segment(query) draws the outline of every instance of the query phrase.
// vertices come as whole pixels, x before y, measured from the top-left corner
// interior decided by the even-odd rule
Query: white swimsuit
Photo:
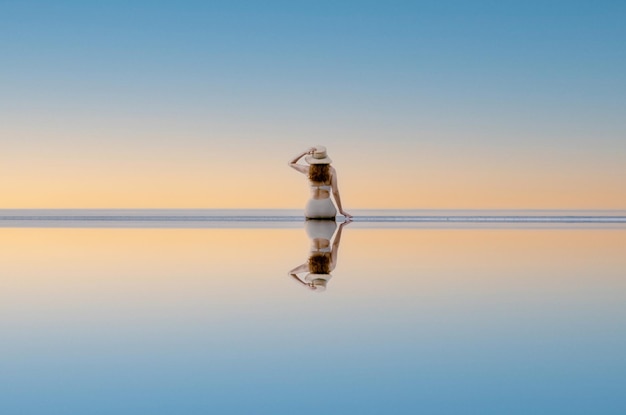
[[[334,220],[337,213],[335,206],[330,197],[331,185],[321,185],[311,184],[311,189],[313,194],[320,190],[324,190],[329,193],[329,197],[318,199],[311,197],[305,208],[305,215],[307,219],[332,219]]]

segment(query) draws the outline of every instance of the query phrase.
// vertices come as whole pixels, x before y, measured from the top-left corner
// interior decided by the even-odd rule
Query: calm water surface
[[[622,227],[454,227],[370,228],[355,222],[344,227],[332,276],[323,292],[314,291],[287,274],[309,258],[311,241],[300,223],[294,227],[128,228],[0,227],[0,413],[5,414],[401,414],[532,414],[626,414],[626,229]]]

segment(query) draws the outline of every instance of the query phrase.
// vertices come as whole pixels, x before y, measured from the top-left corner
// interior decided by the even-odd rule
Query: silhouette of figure
[[[349,221],[341,223],[338,227],[334,220],[315,220],[305,222],[305,228],[311,243],[310,254],[307,262],[289,271],[288,274],[297,281],[307,287],[318,292],[325,291],[328,282],[332,277],[331,272],[335,269],[337,262],[339,244],[340,244],[343,227],[350,223]],[[307,273],[302,280],[297,274]]]
[[[307,175],[310,181],[311,193],[311,197],[308,202],[305,209],[305,215],[307,219],[321,219],[334,220],[337,213],[335,206],[330,197],[331,191],[335,200],[336,205],[340,213],[349,221],[353,216],[343,209],[337,182],[337,171],[329,164],[333,161],[328,157],[325,146],[317,146],[304,151],[289,162],[289,166],[302,173]],[[308,166],[296,163],[306,154],[305,161],[310,165]]]

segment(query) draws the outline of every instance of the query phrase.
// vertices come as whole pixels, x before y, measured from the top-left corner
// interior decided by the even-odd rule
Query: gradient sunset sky
[[[575,208],[626,209],[626,2],[600,1],[128,1],[89,2],[61,1],[0,1],[0,208],[301,208],[307,199],[305,178],[287,167],[287,161],[301,150],[319,143],[327,146],[338,172],[345,208]]]

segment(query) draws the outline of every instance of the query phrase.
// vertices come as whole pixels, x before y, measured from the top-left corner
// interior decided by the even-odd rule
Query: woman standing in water
[[[334,220],[338,210],[347,220],[351,220],[352,216],[343,209],[337,183],[337,175],[336,170],[329,164],[333,161],[328,157],[325,146],[318,146],[309,149],[297,156],[289,162],[289,166],[302,173],[307,175],[309,179],[311,188],[311,197],[306,206],[305,211],[305,215],[307,219],[329,219]],[[296,163],[306,154],[305,161],[310,165],[308,166]],[[335,200],[337,208],[330,197],[331,190]]]

